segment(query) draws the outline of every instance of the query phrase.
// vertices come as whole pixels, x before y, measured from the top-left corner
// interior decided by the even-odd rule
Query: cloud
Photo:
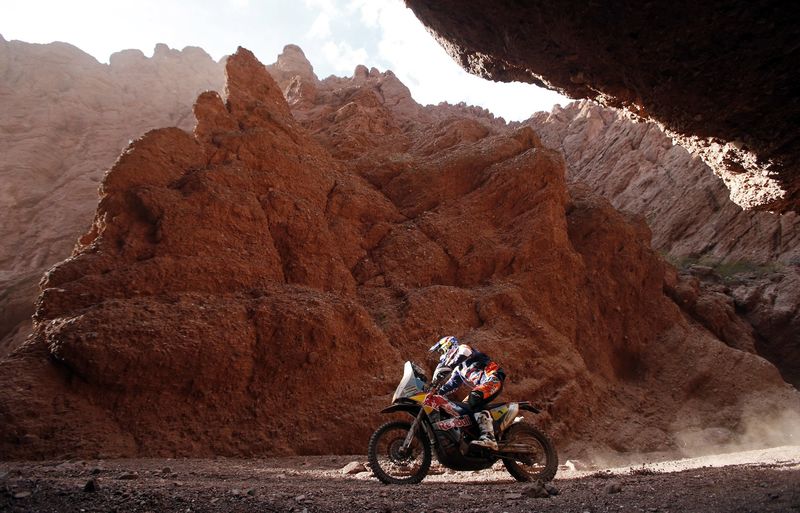
[[[347,6],[347,10],[351,13],[355,12],[359,12],[361,21],[366,26],[371,28],[378,26],[378,21],[381,11],[386,7],[386,2],[379,0],[351,0]]]
[[[330,17],[325,12],[321,12],[313,22],[311,27],[306,35],[311,38],[318,39],[326,39],[331,36]]]
[[[337,42],[327,41],[322,48],[323,54],[336,71],[350,76],[357,65],[367,62],[369,56],[365,48],[353,48],[348,42],[342,41]]]
[[[363,24],[376,27],[379,31],[378,56],[410,89],[415,100],[423,104],[435,104],[445,100],[451,103],[463,102],[484,107],[507,120],[524,120],[536,111],[550,110],[555,103],[565,103],[569,100],[554,92],[528,84],[514,83],[496,83],[469,74],[459,67],[402,2],[387,0],[352,0],[347,7],[359,9]]]
[[[337,16],[340,12],[340,10],[335,0],[305,0],[305,4],[307,8],[323,13],[331,17]]]

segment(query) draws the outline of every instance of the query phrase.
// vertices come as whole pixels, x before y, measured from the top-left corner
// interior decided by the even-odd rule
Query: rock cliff
[[[610,200],[615,207],[644,216],[653,232],[652,244],[681,270],[671,294],[680,305],[721,339],[736,347],[746,347],[766,357],[780,369],[786,380],[800,388],[800,298],[796,285],[800,279],[800,217],[793,211],[780,216],[763,212],[745,211],[728,199],[724,185],[699,158],[691,156],[683,147],[676,145],[654,124],[633,122],[623,112],[604,108],[590,101],[582,101],[555,108],[549,113],[537,113],[526,123],[537,131],[546,145],[561,150],[566,159],[568,179],[585,183]]]
[[[508,127],[484,111],[457,106],[419,107],[392,73],[358,67],[352,78],[319,80],[291,46],[272,68],[279,82],[244,48],[227,60],[225,101],[214,91],[201,94],[193,106],[197,122],[192,134],[177,127],[153,130],[131,143],[103,179],[95,219],[72,256],[51,269],[42,281],[31,339],[0,364],[0,446],[7,457],[255,454],[361,452],[394,388],[404,358],[420,359],[433,339],[452,333],[496,356],[511,375],[504,397],[533,399],[545,408],[539,419],[569,455],[588,450],[629,451],[675,449],[688,440],[707,444],[709,428],[717,443],[738,440],[750,418],[800,410],[799,394],[784,383],[775,367],[750,352],[730,347],[685,315],[664,290],[672,284],[668,267],[650,246],[650,231],[641,217],[622,214],[584,185],[566,185],[563,157],[545,147],[531,127]]]
[[[715,176],[704,162],[679,145],[675,145],[654,123],[636,123],[621,111],[604,108],[594,102],[583,100],[563,107],[557,106],[550,112],[537,113],[526,123],[537,131],[547,146],[561,150],[566,159],[568,180],[585,182],[619,209],[631,211],[644,216],[653,231],[653,247],[675,258],[700,259],[711,262],[746,262],[756,265],[775,263],[800,265],[800,216],[793,212],[780,216],[764,212],[746,211],[731,201],[722,180]]]
[[[466,3],[455,0],[405,0],[407,4],[461,66],[471,72],[494,80],[531,82],[555,89],[573,98],[588,98],[661,123],[678,142],[700,155],[726,183],[735,202],[743,207],[777,211],[800,210],[800,140],[797,129],[800,104],[794,90],[798,79],[798,31],[800,11],[783,4],[765,1],[716,3],[683,1],[666,4],[658,2],[531,2],[480,0]]]
[[[24,337],[37,291],[36,285],[46,269],[70,254],[77,239],[89,226],[97,201],[97,188],[102,177],[128,142],[150,128],[178,126],[191,131],[194,122],[190,106],[198,93],[207,89],[220,89],[224,83],[223,68],[198,47],[177,51],[158,44],[152,58],[146,58],[140,51],[128,50],[111,55],[110,65],[101,64],[87,54],[66,43],[38,45],[0,38],[0,148],[0,241],[0,351],[0,356],[7,354],[3,346],[16,346],[15,338]]]

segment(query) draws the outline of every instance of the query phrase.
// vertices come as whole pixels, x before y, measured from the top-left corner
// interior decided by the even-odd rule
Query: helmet
[[[456,346],[460,343],[457,338],[453,336],[445,336],[438,340],[429,350],[431,352],[438,350],[443,354],[447,352],[452,346]]]

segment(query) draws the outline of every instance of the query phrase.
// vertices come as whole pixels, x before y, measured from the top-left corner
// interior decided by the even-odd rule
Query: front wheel
[[[546,435],[530,425],[520,422],[509,427],[503,438],[503,443],[514,444],[520,444],[528,446],[530,452],[519,455],[518,460],[503,459],[503,463],[510,474],[517,480],[522,482],[537,480],[548,482],[554,478],[558,468],[558,456],[552,443]]]
[[[377,429],[370,438],[368,452],[369,463],[374,474],[381,482],[388,484],[412,484],[419,483],[427,474],[431,464],[431,446],[421,427],[417,431],[408,450],[404,452],[401,447],[411,427],[410,423],[402,421],[393,421],[384,424]]]

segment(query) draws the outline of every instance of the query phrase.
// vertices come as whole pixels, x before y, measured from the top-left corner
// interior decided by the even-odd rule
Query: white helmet
[[[459,344],[459,342],[457,338],[453,336],[446,336],[439,339],[429,350],[431,352],[438,350],[443,354],[447,352],[450,348]]]

